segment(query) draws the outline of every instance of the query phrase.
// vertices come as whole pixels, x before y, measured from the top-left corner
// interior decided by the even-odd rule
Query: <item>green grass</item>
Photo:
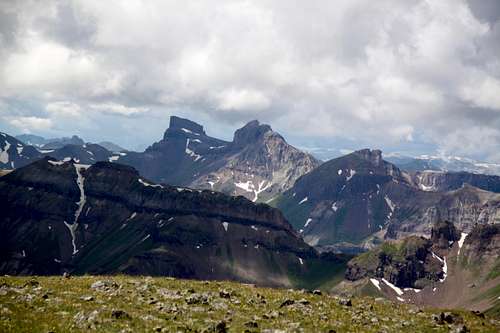
[[[178,280],[169,278],[134,277],[126,276],[84,276],[68,279],[57,277],[0,277],[0,332],[86,332],[90,331],[107,332],[218,332],[216,328],[225,325],[229,332],[272,332],[277,329],[287,332],[326,332],[333,330],[340,332],[448,332],[450,327],[436,322],[432,317],[441,310],[420,310],[412,306],[376,300],[370,297],[356,297],[352,299],[352,306],[339,305],[339,297],[325,294],[317,295],[298,290],[259,288],[251,285],[228,282]],[[465,325],[473,332],[499,332],[500,322],[491,318],[481,318],[467,311],[452,311],[463,318]],[[99,279],[115,282],[118,287],[107,290],[92,289],[91,285]],[[188,300],[206,298],[206,302],[189,304]],[[117,318],[111,314],[117,310],[124,311],[124,315]],[[293,305],[281,306],[285,300],[294,301]],[[81,297],[89,297],[88,301]],[[33,280],[37,283],[27,283]]]
[[[495,263],[493,267],[489,273],[487,277],[488,280],[494,279],[495,278],[499,276],[500,276],[500,258],[498,258]]]
[[[301,199],[294,197],[282,195],[273,200],[269,204],[276,208],[280,209],[287,220],[292,225],[294,229],[298,230],[302,229],[305,223],[309,217],[310,211],[312,210],[313,206],[307,201],[299,205],[298,203]]]
[[[310,259],[307,261],[308,271],[304,273],[297,270],[297,266],[290,266],[288,270],[290,272],[289,277],[294,287],[300,289],[304,288],[309,290],[318,289],[326,291],[330,290],[336,285],[343,280],[348,261],[351,257],[346,257],[344,258],[337,257],[337,259],[330,262],[325,260],[317,259]]]

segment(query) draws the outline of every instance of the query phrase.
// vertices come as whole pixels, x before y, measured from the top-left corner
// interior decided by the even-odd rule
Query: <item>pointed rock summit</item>
[[[233,148],[240,148],[246,146],[246,145],[255,143],[262,138],[264,134],[268,132],[273,132],[270,126],[266,124],[260,124],[258,120],[253,120],[248,123],[243,127],[237,130],[234,135],[233,144]]]

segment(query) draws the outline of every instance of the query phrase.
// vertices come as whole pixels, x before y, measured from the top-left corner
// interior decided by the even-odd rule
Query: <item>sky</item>
[[[367,147],[412,154],[431,153],[458,155],[500,163],[500,0],[379,0],[315,1],[290,0],[214,1],[95,0],[51,1],[1,0],[0,5],[0,130],[12,134],[30,133],[50,137],[79,135],[89,141],[112,141],[130,149],[141,149],[161,138],[171,115],[186,117],[203,124],[208,134],[230,140],[235,130],[254,118],[270,125],[296,146],[318,151],[343,151]]]

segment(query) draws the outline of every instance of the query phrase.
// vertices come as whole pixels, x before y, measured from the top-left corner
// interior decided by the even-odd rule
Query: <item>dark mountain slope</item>
[[[139,176],[137,171],[128,166],[104,162],[99,162],[89,167],[69,161],[65,163],[45,158],[0,178],[0,273],[5,274],[57,274],[67,270],[77,273],[122,273],[172,276],[205,279],[232,279],[270,285],[291,286],[305,276],[315,273],[311,271],[321,259],[315,251],[301,240],[278,210],[262,204],[255,204],[242,197],[231,197],[220,193],[154,184]]]

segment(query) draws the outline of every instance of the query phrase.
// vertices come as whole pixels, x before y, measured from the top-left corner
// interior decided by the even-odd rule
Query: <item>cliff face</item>
[[[345,276],[347,280],[353,281],[368,277],[375,278],[384,279],[401,288],[421,288],[433,281],[438,281],[443,278],[443,274],[440,261],[432,254],[432,242],[424,238],[413,236],[403,240],[386,243],[380,247],[367,253],[361,255],[349,262]]]
[[[131,167],[105,162],[87,166],[70,161],[65,163],[49,159],[43,159],[0,178],[0,271],[4,274],[58,274],[64,271],[105,274],[121,272],[134,274],[165,275],[189,278],[212,279],[233,279],[271,285],[288,286],[290,269],[307,272],[310,261],[319,259],[317,253],[300,239],[278,210],[262,204],[254,204],[245,198],[227,196],[221,193],[155,184],[143,178]]]
[[[483,311],[499,307],[500,291],[498,287],[500,283],[500,224],[476,225],[468,232],[458,231],[451,222],[438,222],[433,229],[431,239],[413,236],[397,241],[387,242],[376,248],[355,258],[349,262],[345,277],[347,282],[338,287],[353,288],[358,292],[382,295],[400,302],[439,307],[457,307]]]
[[[412,173],[412,179],[419,188],[425,191],[447,191],[456,190],[462,187],[465,183],[484,190],[492,192],[500,193],[500,176],[494,175],[478,174],[466,172],[451,172],[429,171],[420,171]]]

